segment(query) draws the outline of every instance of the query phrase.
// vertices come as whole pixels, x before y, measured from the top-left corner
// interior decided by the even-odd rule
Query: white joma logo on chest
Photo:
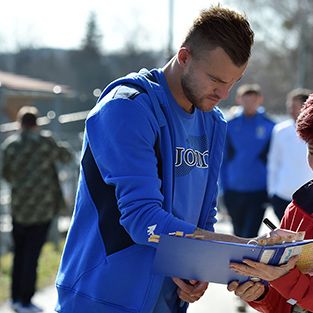
[[[181,147],[176,147],[176,157],[175,166],[178,167],[182,165],[183,163],[191,167],[195,166],[201,168],[208,168],[207,158],[208,156],[208,150],[201,152],[195,149],[188,148],[188,149]]]

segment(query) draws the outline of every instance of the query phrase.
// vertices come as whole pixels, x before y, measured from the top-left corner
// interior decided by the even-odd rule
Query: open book
[[[165,235],[161,235],[157,248],[153,266],[155,272],[166,276],[175,277],[226,284],[233,280],[237,280],[242,283],[250,278],[236,273],[229,269],[229,264],[231,261],[240,262],[245,258],[273,265],[286,263],[290,257],[301,254],[297,265],[302,272],[307,273],[313,273],[313,240],[306,240],[269,246],[265,246],[208,240],[201,240],[190,238]]]

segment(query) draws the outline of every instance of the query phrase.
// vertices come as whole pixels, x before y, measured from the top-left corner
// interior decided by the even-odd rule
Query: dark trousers
[[[12,273],[11,295],[13,301],[19,301],[25,304],[30,303],[31,299],[35,292],[37,273],[37,265],[41,250],[46,240],[50,222],[44,223],[43,224],[27,225],[21,224],[13,221],[13,229],[14,255]]]
[[[281,198],[276,195],[274,195],[271,199],[271,204],[276,215],[279,220],[281,220],[284,214],[286,207],[289,205],[290,201],[286,200]]]
[[[231,218],[233,226],[234,234],[238,236],[247,238],[256,237],[263,219],[268,199],[266,191],[247,192],[227,191],[224,194],[224,200],[225,206]]]

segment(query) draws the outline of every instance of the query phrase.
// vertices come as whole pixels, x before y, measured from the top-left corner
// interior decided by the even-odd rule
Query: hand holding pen
[[[271,231],[271,232],[264,235],[256,238],[256,242],[257,241],[259,245],[271,245],[278,244],[286,242],[291,242],[296,241],[303,240],[305,233],[306,232],[295,232],[288,230],[277,228],[269,219],[265,218],[263,221],[264,224],[268,226]]]

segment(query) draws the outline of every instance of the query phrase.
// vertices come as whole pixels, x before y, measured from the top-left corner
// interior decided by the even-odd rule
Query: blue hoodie
[[[264,109],[260,107],[255,115],[251,116],[246,116],[243,111],[228,121],[227,133],[225,147],[224,158],[221,173],[221,186],[224,191],[251,192],[266,191],[267,187],[267,157],[269,149],[272,131],[275,124],[265,113]]]
[[[212,231],[215,222],[216,208],[217,183],[226,131],[226,122],[218,109],[205,113],[196,109],[195,125],[202,119],[205,131],[209,139],[202,141],[202,146],[191,143],[190,147],[177,147],[178,127],[175,123],[173,103],[163,72],[159,70],[145,71],[134,73],[113,82],[103,92],[97,104],[91,111],[87,119],[82,154],[81,168],[75,207],[56,282],[58,293],[57,312],[93,313],[143,312],[152,312],[159,295],[164,278],[151,270],[156,244],[148,242],[148,235],[173,232],[178,230],[192,234],[197,226]],[[193,167],[193,181],[197,182],[197,174],[202,175],[201,168],[206,171],[205,181],[196,184],[204,186],[201,204],[195,214],[184,215],[180,199],[173,199],[178,197],[177,176],[189,177],[183,167],[177,173],[177,166]],[[198,201],[188,189],[180,191],[190,197],[190,204],[193,200]]]

